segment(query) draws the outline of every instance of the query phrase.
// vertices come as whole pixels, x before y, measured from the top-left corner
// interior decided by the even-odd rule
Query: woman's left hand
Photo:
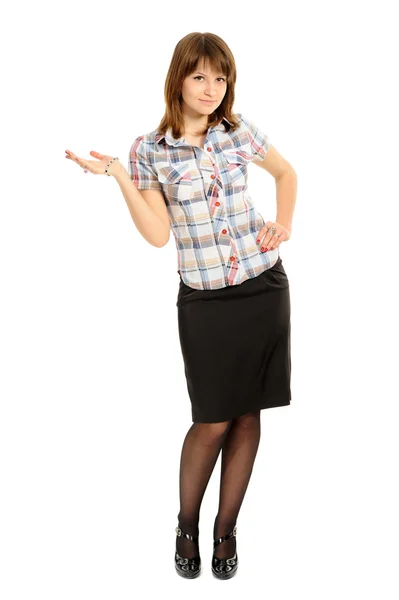
[[[260,247],[261,251],[268,251],[276,249],[283,241],[288,241],[291,236],[291,230],[289,230],[282,225],[277,222],[268,221],[261,229],[257,237],[257,243]],[[275,232],[274,230],[273,233],[271,228],[275,228]]]

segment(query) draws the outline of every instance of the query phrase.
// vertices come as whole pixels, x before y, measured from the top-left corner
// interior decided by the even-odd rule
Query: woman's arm
[[[147,242],[156,247],[162,247],[168,242],[170,234],[170,222],[164,197],[161,191],[157,190],[143,190],[139,191],[135,186],[129,174],[121,164],[119,170],[113,175],[117,181],[124,197],[131,216],[140,234],[145,238]]]
[[[290,163],[271,145],[270,146],[263,161],[254,160],[253,162],[265,170],[274,177],[276,186],[277,215],[275,221],[284,226],[291,233],[293,216],[296,201],[297,189],[297,175]]]

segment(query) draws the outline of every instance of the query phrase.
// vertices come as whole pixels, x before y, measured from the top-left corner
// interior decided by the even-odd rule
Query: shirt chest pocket
[[[226,168],[228,180],[231,186],[235,188],[239,188],[244,189],[247,185],[247,171],[248,159],[246,156],[242,156],[235,151],[224,151],[224,157],[226,161]]]
[[[180,202],[186,200],[190,200],[192,193],[193,184],[191,175],[187,164],[178,164],[174,165],[169,165],[158,168],[158,179],[162,186],[164,193],[168,199]]]

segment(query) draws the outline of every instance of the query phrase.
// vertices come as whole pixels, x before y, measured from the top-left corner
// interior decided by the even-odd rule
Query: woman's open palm
[[[87,160],[76,156],[75,154],[68,150],[66,150],[66,158],[72,160],[80,166],[94,174],[105,174],[105,168],[110,161],[114,158],[111,156],[101,154],[95,151],[90,151],[90,154],[98,160]]]

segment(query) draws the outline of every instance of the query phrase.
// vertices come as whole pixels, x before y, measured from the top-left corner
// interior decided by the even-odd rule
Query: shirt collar
[[[165,134],[156,133],[155,138],[155,142],[158,143],[164,138],[169,145],[176,146],[182,143],[183,136],[177,139],[173,137],[171,131],[170,127]],[[211,128],[217,131],[221,130],[224,131],[224,127],[222,124],[223,121],[225,121],[231,125],[233,124],[227,119],[224,116],[220,124]]]

